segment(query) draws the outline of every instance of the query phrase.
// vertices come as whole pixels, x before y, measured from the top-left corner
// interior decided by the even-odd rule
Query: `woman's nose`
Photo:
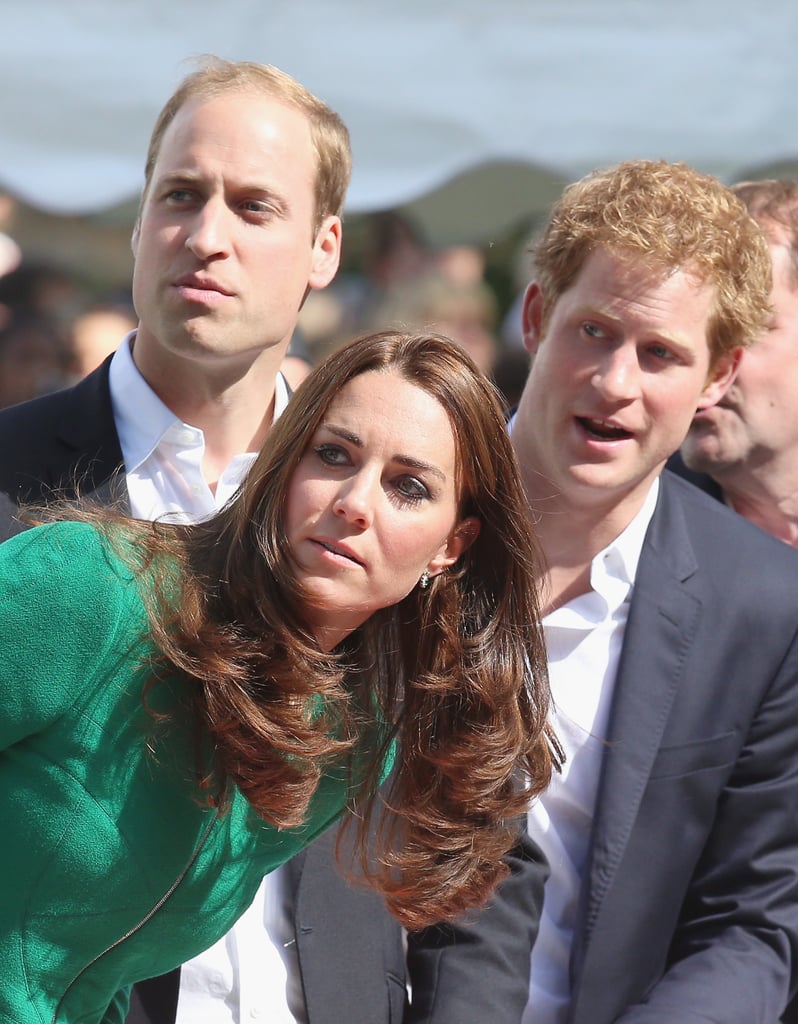
[[[374,509],[373,484],[366,478],[359,476],[348,481],[346,486],[342,487],[333,505],[333,510],[335,514],[362,528],[369,526],[373,520]]]

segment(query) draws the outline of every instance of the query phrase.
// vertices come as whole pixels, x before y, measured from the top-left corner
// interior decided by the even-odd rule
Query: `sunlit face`
[[[159,370],[165,362],[173,368],[175,359],[247,362],[267,347],[288,344],[306,289],[323,287],[332,279],[339,261],[340,220],[328,216],[316,229],[314,189],[318,164],[306,117],[300,111],[254,91],[236,91],[213,98],[191,100],[180,109],[164,134],[133,241],[135,260],[132,292],[141,324],[133,353],[138,365]]]
[[[330,649],[377,610],[395,604],[417,586],[424,570],[434,577],[455,562],[479,531],[477,519],[459,520],[455,477],[456,445],[448,415],[436,399],[396,372],[367,372],[352,379],[333,400],[291,480],[285,515],[286,534],[297,575],[311,597],[308,618],[324,648]]]
[[[743,355],[736,378],[718,405],[697,415],[682,448],[684,458],[692,468],[710,473],[726,483],[732,483],[739,469],[754,470],[786,453],[791,461],[798,446],[798,292],[788,250],[785,246],[771,243],[770,250],[773,264],[772,317],[767,330]]]
[[[528,413],[526,432],[516,443],[526,464],[535,466],[547,491],[579,506],[626,501],[641,504],[653,479],[684,438],[696,409],[719,399],[733,370],[733,356],[719,363],[710,382],[710,354],[706,331],[713,304],[713,289],[682,270],[663,277],[599,248],[590,255],[572,286],[555,302],[542,337],[541,296],[536,284],[530,286],[524,302],[524,329],[527,346],[535,357],[522,401]]]

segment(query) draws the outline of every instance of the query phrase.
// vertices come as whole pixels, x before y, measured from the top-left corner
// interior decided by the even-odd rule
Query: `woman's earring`
[[[420,578],[419,583],[419,587],[423,590],[428,589],[430,582],[430,575],[428,571],[424,570]]]

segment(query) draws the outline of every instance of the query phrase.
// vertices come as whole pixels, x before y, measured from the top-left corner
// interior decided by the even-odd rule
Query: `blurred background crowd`
[[[348,223],[343,267],[332,286],[310,294],[303,308],[285,372],[294,386],[317,360],[361,332],[394,327],[437,330],[462,344],[484,372],[492,377],[509,405],[515,402],[525,377],[527,356],[522,344],[517,301],[524,273],[528,231],[524,224],[498,247],[461,244],[440,246],[430,243],[419,224],[404,212],[391,210],[358,216]],[[16,202],[6,194],[0,204],[0,408],[73,384],[99,365],[137,323],[130,294],[121,277],[118,282],[96,271],[89,260],[82,270],[39,255],[30,258],[13,237]]]
[[[3,6],[0,63],[0,405],[7,405],[73,382],[119,343],[133,316],[128,288],[133,267],[129,241],[141,179],[141,157],[155,113],[191,60],[204,52],[273,63],[298,78],[342,115],[352,135],[355,173],[348,193],[342,266],[333,285],[308,297],[294,342],[294,373],[360,331],[393,326],[436,328],[464,345],[512,403],[527,369],[518,320],[519,291],[529,278],[528,242],[565,185],[593,169],[631,158],[682,160],[725,181],[793,177],[798,173],[794,131],[798,68],[793,58],[798,8],[784,0],[753,6],[738,0],[677,1],[665,6],[631,0],[505,1],[497,8],[466,0],[455,5],[338,3],[310,0],[290,5],[234,3],[224,18],[212,1],[107,5],[85,0],[8,0]]]

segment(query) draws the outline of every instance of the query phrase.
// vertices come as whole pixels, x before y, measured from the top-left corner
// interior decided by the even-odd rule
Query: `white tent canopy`
[[[354,213],[415,202],[428,220],[447,219],[449,233],[477,239],[554,198],[561,184],[598,166],[634,156],[683,160],[730,181],[798,160],[798,4],[793,0],[669,0],[437,0],[224,0],[3,0],[0,15],[0,186],[34,207],[51,213],[82,214],[105,210],[136,198],[141,184],[144,153],[155,115],[179,79],[192,67],[187,58],[207,52],[276,64],[299,79],[342,114],[351,131],[356,165],[347,210]]]

